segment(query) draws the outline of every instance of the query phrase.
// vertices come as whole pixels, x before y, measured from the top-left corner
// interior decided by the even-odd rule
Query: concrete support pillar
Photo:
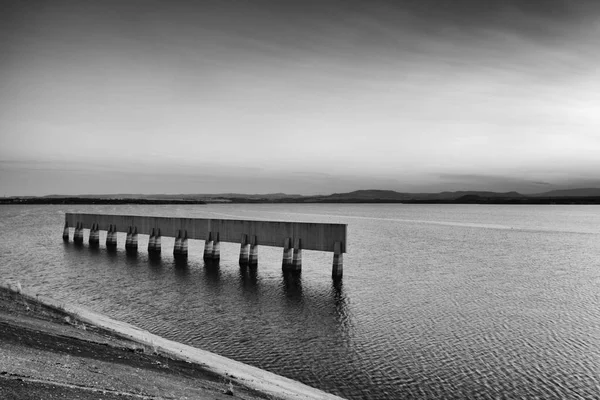
[[[208,261],[212,260],[213,246],[213,242],[212,233],[209,233],[208,239],[205,240],[205,244],[203,257],[204,261]]]
[[[180,257],[185,258],[189,257],[188,256],[188,237],[187,230],[184,230],[183,236],[181,242],[181,244]]]
[[[282,269],[285,270],[289,270],[292,266],[292,259],[293,261],[292,254],[293,254],[292,239],[287,237],[284,241],[283,252]]]
[[[137,253],[138,249],[138,231],[136,226],[134,226],[132,230],[131,238],[130,243],[128,250],[131,253]]]
[[[250,249],[249,254],[248,265],[251,267],[257,267],[258,263],[258,242],[256,234],[251,236],[250,245]]]
[[[74,243],[78,243],[79,231],[79,222],[76,222],[74,231],[73,238]]]
[[[67,222],[65,222],[65,225],[63,230],[63,234],[62,236],[64,241],[67,242],[69,241],[69,226]]]
[[[83,244],[84,240],[84,227],[83,223],[80,223],[79,239],[79,243]]]
[[[79,243],[79,222],[76,222],[75,228],[74,231],[73,239],[74,243]]]
[[[112,244],[111,244],[113,248],[117,248],[117,226],[113,224],[113,225]]]
[[[159,227],[156,231],[154,247],[153,252],[154,254],[159,255],[161,254],[161,232]]]
[[[130,245],[131,251],[137,251],[137,226],[134,226],[133,229],[133,233],[131,236],[131,247]]]
[[[137,227],[129,226],[128,229],[126,241],[125,246],[126,252],[130,253],[134,253],[137,252],[138,245],[137,242]]]
[[[112,229],[112,225],[111,223],[107,229],[107,233],[105,243],[106,247],[109,248],[111,244]]]
[[[129,226],[128,229],[126,237],[125,248],[128,252],[131,245],[131,244],[133,232],[132,226]]]
[[[175,239],[173,251],[174,258],[178,258],[181,252],[182,237],[181,236],[181,230],[177,230],[177,235]]]
[[[188,254],[188,242],[187,231],[178,230],[177,235],[175,241],[173,253],[175,259],[183,259],[187,258]]]
[[[248,265],[249,257],[249,250],[248,237],[246,234],[242,234],[241,237],[240,244],[241,242],[240,248],[239,263],[240,267],[244,267]]]
[[[98,247],[100,242],[99,237],[99,227],[97,223],[93,223],[91,229],[90,228],[89,241],[89,246],[94,248]]]
[[[153,254],[155,249],[156,243],[156,230],[157,229],[153,228],[150,235],[148,243],[148,252],[149,254]]]
[[[83,242],[83,224],[79,222],[77,222],[74,234],[74,243],[78,244],[82,244]]]
[[[117,229],[116,225],[109,225],[109,228],[107,233],[106,244],[107,249],[116,249],[117,245]]]
[[[343,243],[337,241],[334,245],[333,265],[332,272],[332,276],[335,280],[335,278],[341,278],[343,275]]]
[[[220,260],[220,241],[219,232],[215,232],[213,240],[212,261],[215,262],[219,262]]]
[[[300,271],[302,267],[302,246],[301,239],[296,239],[294,245],[293,253],[292,266],[292,270],[296,271]]]

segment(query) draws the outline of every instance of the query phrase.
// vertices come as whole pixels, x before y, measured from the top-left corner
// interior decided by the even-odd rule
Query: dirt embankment
[[[231,373],[216,373],[209,363],[205,364],[193,362],[183,357],[177,357],[164,351],[157,345],[141,343],[84,321],[72,313],[36,300],[32,295],[20,294],[20,287],[0,285],[0,399],[141,399],[243,399],[336,398],[331,395],[315,390],[316,395],[302,395],[303,385],[297,382],[300,392],[292,396],[285,389],[279,397],[275,391],[261,391],[252,386],[241,383],[232,373],[241,372],[233,369]],[[287,382],[287,378],[277,377],[276,382],[281,379]],[[264,371],[268,379],[271,374]]]
[[[193,363],[167,357],[149,348],[132,341],[117,337],[112,333],[83,322],[66,313],[28,300],[17,294],[0,289],[0,398],[7,399],[99,399],[153,398],[166,399],[264,399],[269,397],[232,383],[225,377],[218,376]]]

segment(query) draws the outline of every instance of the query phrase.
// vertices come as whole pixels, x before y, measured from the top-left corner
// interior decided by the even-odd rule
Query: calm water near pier
[[[154,333],[266,369],[350,399],[519,398],[600,398],[600,206],[529,206],[399,205],[217,205],[195,206],[0,206],[0,279],[21,282],[23,286],[58,299],[69,301],[147,329]],[[163,255],[159,262],[147,259],[147,236],[140,236],[140,252],[134,259],[124,253],[124,234],[119,234],[119,250],[110,254],[103,248],[106,232],[102,232],[100,250],[63,243],[61,237],[65,211],[215,218],[229,218],[347,223],[349,239],[342,283],[334,284],[331,279],[332,254],[304,251],[302,276],[285,276],[281,270],[282,248],[260,247],[258,271],[241,270],[238,265],[239,245],[222,243],[220,267],[207,269],[202,260],[203,242],[189,241],[190,257],[186,265],[175,265],[172,255],[173,238],[163,238]]]

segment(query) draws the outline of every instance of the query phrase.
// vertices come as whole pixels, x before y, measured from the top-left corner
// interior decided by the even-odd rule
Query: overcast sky
[[[480,190],[539,192],[559,188],[600,186],[600,1],[534,0],[288,1],[225,0],[213,1],[29,1],[3,0],[0,4],[0,195],[26,195],[104,193],[154,193],[279,192],[313,194],[378,188],[405,191]]]

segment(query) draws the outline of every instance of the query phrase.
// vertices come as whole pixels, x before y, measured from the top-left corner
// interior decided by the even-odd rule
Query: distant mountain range
[[[308,197],[312,200],[317,201],[346,201],[350,200],[367,201],[377,200],[378,201],[388,201],[435,200],[455,200],[464,196],[477,196],[487,198],[519,198],[524,196],[516,192],[510,192],[504,193],[481,191],[463,191],[451,192],[429,193],[407,193],[388,190],[359,190],[347,193],[337,193],[326,196],[320,196]]]
[[[579,188],[577,189],[556,190],[545,192],[525,195],[515,191],[507,192],[477,191],[459,191],[451,192],[447,191],[436,193],[417,193],[399,192],[391,190],[360,190],[344,193],[336,193],[329,195],[317,195],[311,196],[296,194],[275,193],[261,194],[228,193],[210,194],[108,194],[52,195],[42,196],[46,198],[62,198],[67,197],[90,198],[117,199],[142,198],[146,199],[167,200],[177,199],[182,200],[227,199],[235,199],[239,198],[254,199],[346,199],[369,200],[373,199],[386,200],[432,200],[436,199],[453,200],[467,195],[494,198],[548,197],[579,197],[600,196],[600,188]]]
[[[555,190],[536,194],[528,195],[534,197],[583,197],[600,196],[600,188],[577,188],[579,189]]]
[[[573,203],[581,203],[600,204],[600,188],[577,188],[579,189],[556,190],[540,193],[524,195],[517,192],[465,191],[430,193],[414,193],[398,192],[390,190],[358,190],[352,192],[310,196],[280,193],[258,194],[225,193],[217,194],[140,194],[68,195],[51,195],[40,197],[12,197],[0,199],[0,203],[108,203],[128,203],[161,204],[175,203],[184,204],[191,203],[200,204],[204,202],[211,203],[221,203],[225,202],[238,203],[487,203],[520,204]]]

